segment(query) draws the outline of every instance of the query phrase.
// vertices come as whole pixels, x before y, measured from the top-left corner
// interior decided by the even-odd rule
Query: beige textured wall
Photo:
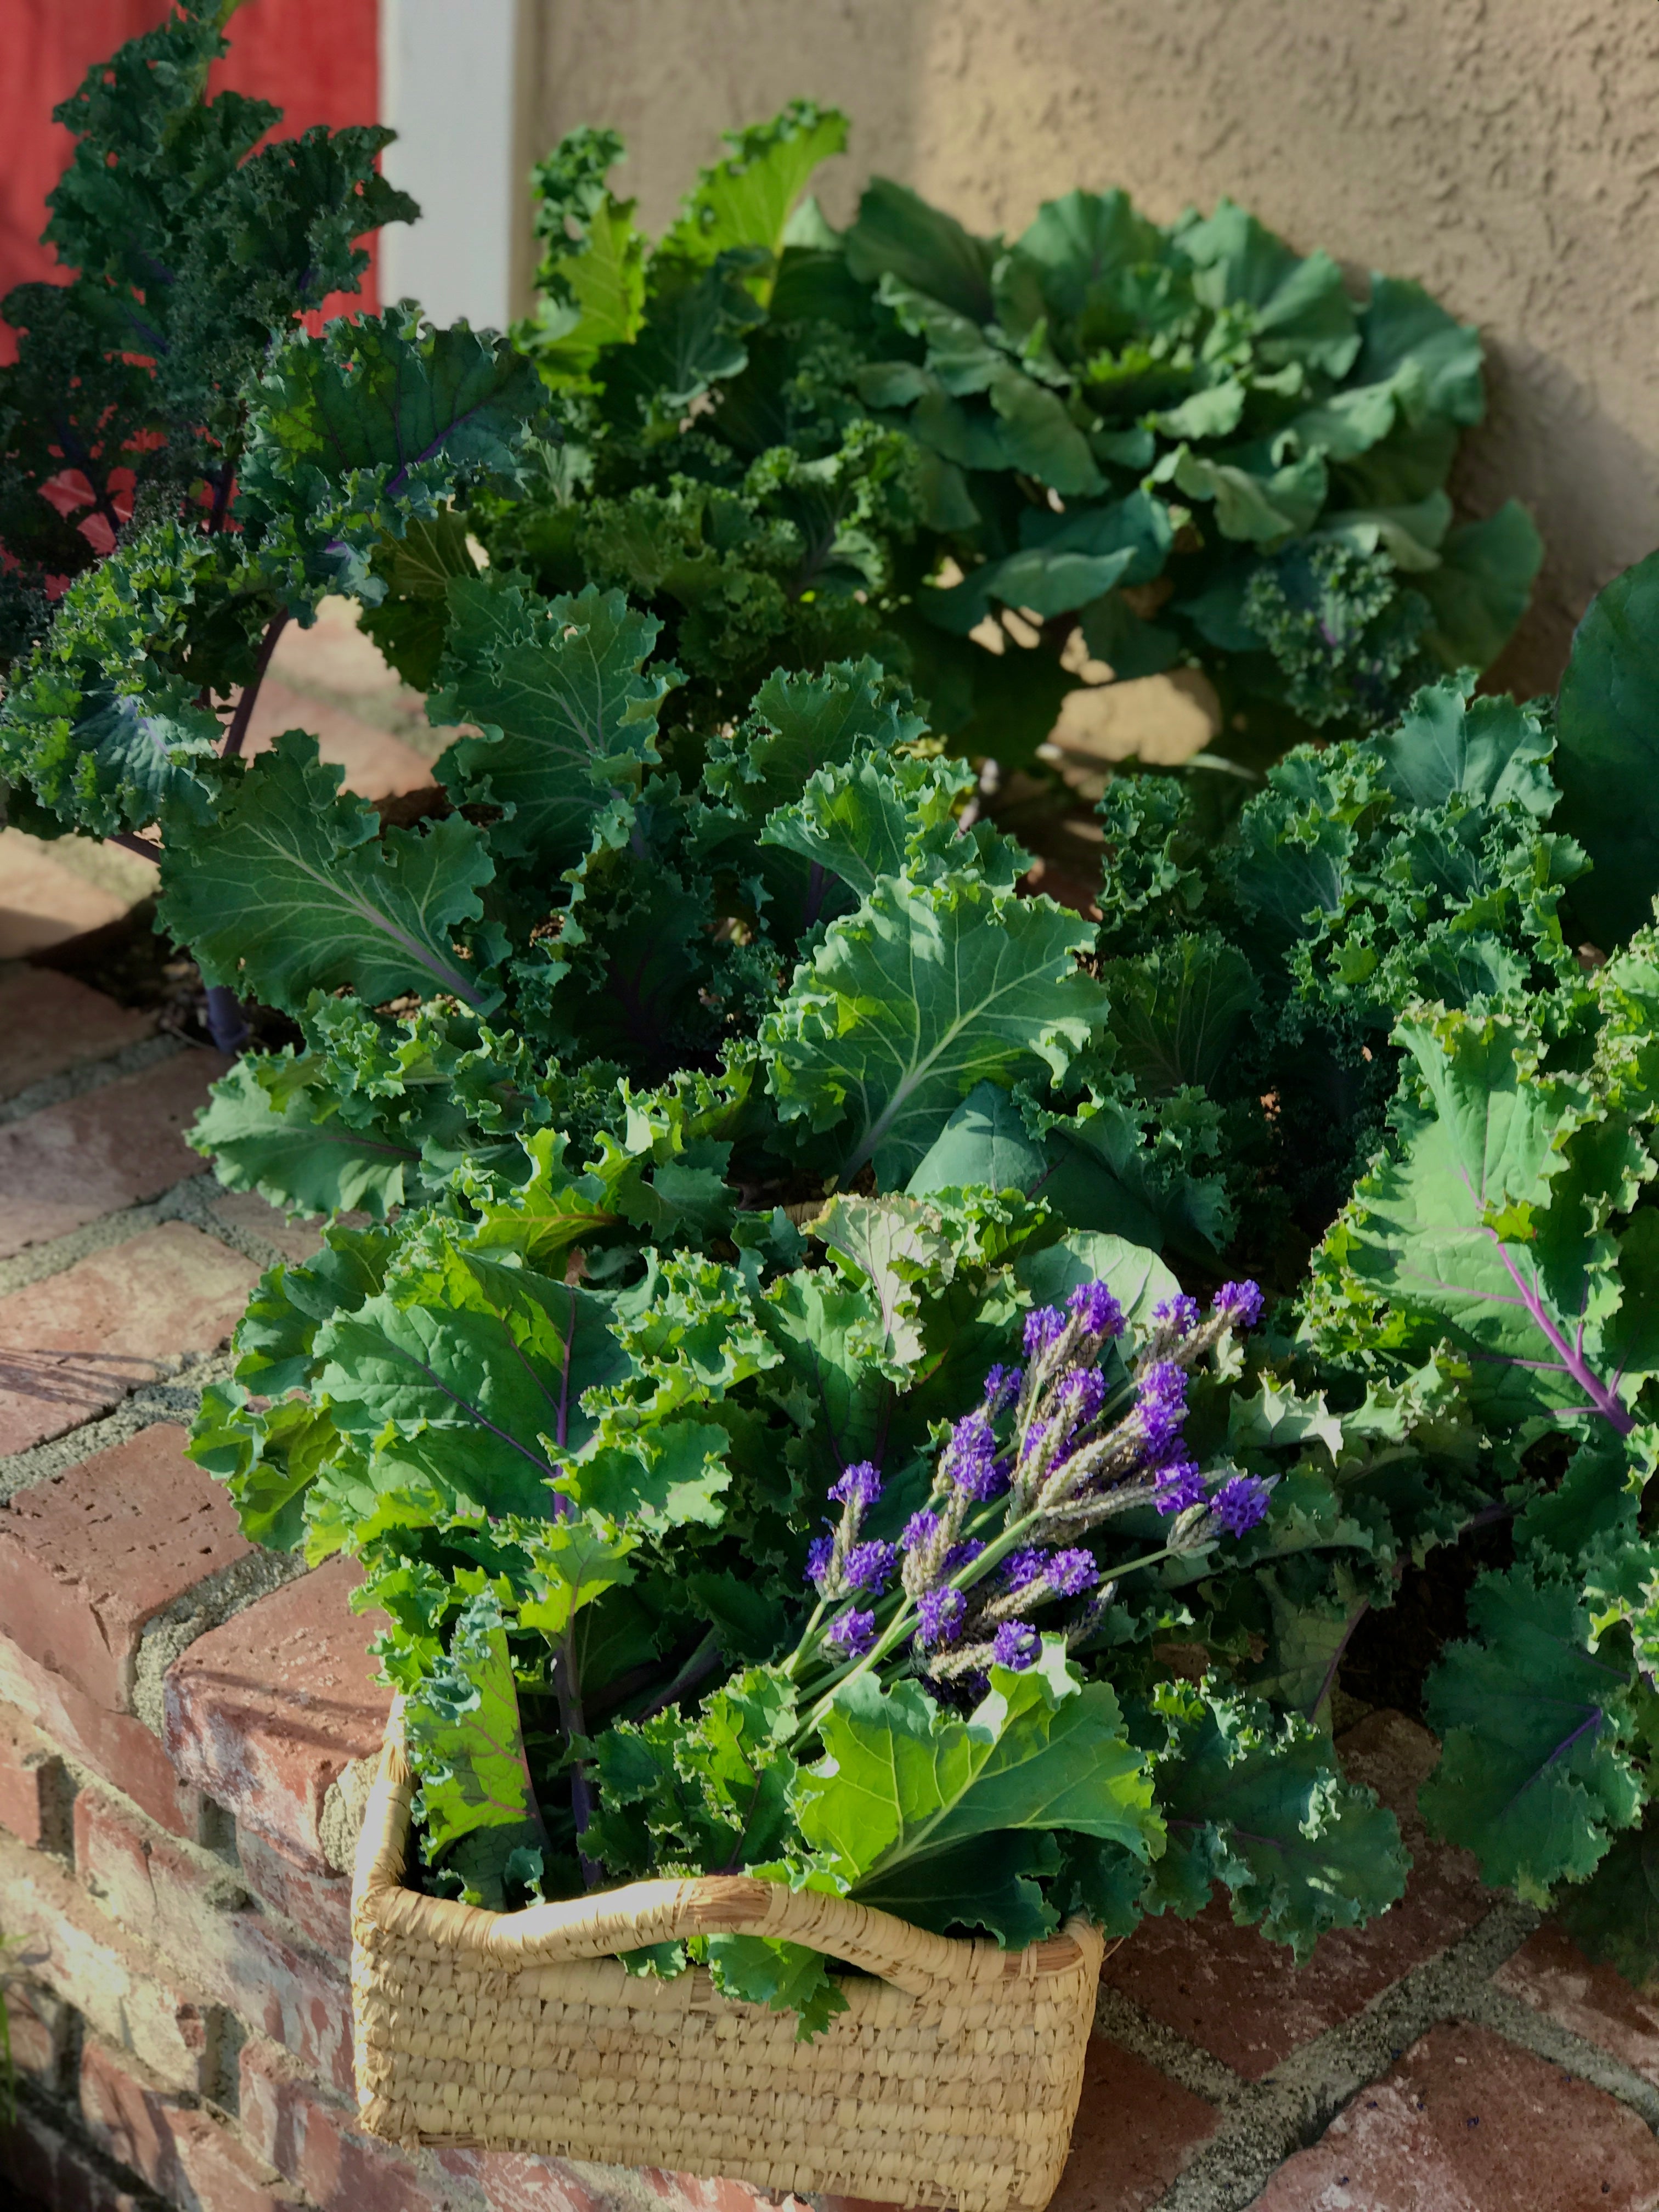
[[[1124,185],[1158,219],[1230,192],[1304,250],[1322,244],[1343,261],[1417,276],[1488,337],[1492,412],[1466,453],[1456,491],[1474,512],[1516,493],[1534,511],[1549,549],[1533,613],[1497,675],[1525,690],[1553,684],[1572,625],[1599,585],[1659,543],[1659,5],[1652,0],[527,0],[525,107],[535,153],[576,122],[613,123],[632,149],[623,178],[651,225],[661,223],[722,128],[766,115],[794,94],[837,103],[854,118],[853,152],[822,173],[825,207],[843,220],[868,169],[903,178],[978,228],[1018,230],[1042,200],[1074,185]]]

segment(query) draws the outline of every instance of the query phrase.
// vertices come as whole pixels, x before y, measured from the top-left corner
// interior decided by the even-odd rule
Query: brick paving
[[[348,1984],[350,1816],[388,1705],[366,1650],[376,1624],[350,1610],[351,1570],[338,1562],[307,1575],[246,1545],[224,1495],[182,1458],[183,1426],[262,1266],[313,1249],[316,1231],[211,1184],[179,1138],[217,1065],[66,977],[4,961],[4,922],[40,876],[40,853],[0,842],[0,1928],[23,1945],[9,1998],[21,2116],[0,2140],[0,2202],[82,2212],[760,2212],[764,2193],[732,2182],[461,2148],[413,2154],[366,2136],[354,2110]],[[1406,1903],[1370,1930],[1330,1938],[1304,1970],[1213,1907],[1194,1922],[1150,1921],[1107,1961],[1060,2212],[1659,2212],[1659,1990],[1633,1990],[1527,1908],[1482,1889],[1461,1855],[1429,1844],[1413,1808],[1433,1745],[1401,1715],[1373,1712],[1340,1740],[1345,1763],[1397,1810],[1417,1860]],[[335,619],[283,642],[272,711],[326,730],[357,788],[403,789],[423,779],[436,742],[356,633]]]

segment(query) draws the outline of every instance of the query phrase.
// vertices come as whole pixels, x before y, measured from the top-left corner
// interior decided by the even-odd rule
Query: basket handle
[[[746,1934],[794,1942],[869,1972],[915,1996],[930,1996],[1012,1975],[1051,1972],[1099,1959],[1101,1939],[1085,1921],[1071,1921],[1056,1938],[1019,1952],[1004,1952],[994,1942],[945,1937],[844,1897],[799,1890],[754,1876],[727,1875],[649,1881],[502,1914],[415,1893],[403,1886],[403,1877],[413,1784],[403,1744],[399,1712],[394,1710],[360,1838],[354,1883],[354,1914],[387,1931],[472,1951],[504,1967],[591,1960],[697,1935]]]

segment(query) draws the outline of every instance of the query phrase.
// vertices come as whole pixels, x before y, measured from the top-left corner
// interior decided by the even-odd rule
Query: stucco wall
[[[624,177],[648,222],[660,223],[722,128],[768,114],[794,94],[836,102],[854,120],[854,152],[823,172],[824,204],[842,220],[868,169],[903,178],[980,229],[1021,228],[1041,200],[1074,185],[1126,185],[1158,218],[1231,192],[1304,249],[1322,244],[1341,260],[1415,276],[1488,335],[1492,408],[1462,464],[1458,493],[1477,512],[1513,491],[1531,507],[1549,549],[1533,613],[1497,675],[1526,690],[1553,684],[1573,623],[1600,583],[1659,543],[1659,5],[1650,0],[531,0],[525,100],[532,154],[578,121],[615,124],[633,149]]]

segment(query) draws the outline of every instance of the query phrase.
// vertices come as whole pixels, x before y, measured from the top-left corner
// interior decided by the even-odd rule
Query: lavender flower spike
[[[849,1466],[842,1476],[830,1489],[828,1494],[831,1500],[866,1510],[877,1503],[881,1494],[882,1484],[879,1472],[873,1463],[866,1461]]]
[[[1177,1441],[1186,1413],[1186,1377],[1183,1370],[1170,1361],[1156,1361],[1139,1377],[1137,1410],[1146,1444],[1156,1455],[1168,1450]]]
[[[1023,1370],[996,1364],[987,1373],[984,1389],[984,1406],[987,1413],[994,1415],[1016,1400],[1023,1385]]]
[[[956,1423],[942,1460],[942,1468],[956,1487],[969,1498],[982,1502],[997,1495],[1006,1484],[1003,1471],[999,1468],[996,1441],[988,1419],[981,1410]]]
[[[925,1507],[913,1514],[906,1523],[901,1540],[901,1547],[908,1553],[924,1549],[939,1534],[941,1524],[939,1515]]]
[[[996,1664],[1018,1671],[1024,1671],[1034,1663],[1041,1651],[1041,1639],[1037,1631],[1030,1624],[1019,1621],[1004,1622],[997,1630],[992,1644],[992,1658]]]
[[[1152,1319],[1154,1323],[1184,1336],[1197,1328],[1200,1321],[1200,1310],[1196,1300],[1183,1291],[1159,1303],[1153,1310]]]
[[[849,1589],[872,1595],[880,1594],[890,1578],[896,1561],[896,1547],[888,1541],[871,1540],[853,1545],[848,1554],[844,1576]]]
[[[830,1571],[834,1548],[834,1538],[825,1535],[813,1539],[808,1547],[805,1579],[822,1589]]]
[[[917,1603],[918,1625],[917,1639],[925,1650],[951,1643],[959,1632],[966,1612],[966,1601],[962,1592],[947,1589],[924,1592]]]
[[[1232,1537],[1241,1537],[1266,1517],[1270,1493],[1270,1485],[1248,1474],[1231,1477],[1217,1493],[1211,1508],[1214,1517]]]
[[[1048,1565],[1047,1579],[1049,1589],[1058,1596],[1079,1596],[1095,1585],[1099,1580],[1099,1567],[1092,1553],[1080,1547],[1058,1551]]]
[[[1166,1515],[1183,1511],[1201,1502],[1205,1491],[1204,1477],[1197,1462],[1189,1459],[1176,1459],[1159,1471],[1152,1499],[1159,1512]]]
[[[850,1656],[862,1656],[876,1641],[877,1626],[874,1612],[850,1609],[836,1619],[827,1632],[826,1641]]]
[[[1212,1306],[1212,1315],[1233,1328],[1246,1329],[1253,1328],[1260,1319],[1266,1302],[1260,1288],[1253,1280],[1224,1282],[1215,1295]]]
[[[1096,1281],[1074,1287],[1066,1303],[1072,1313],[1078,1317],[1084,1330],[1091,1335],[1115,1339],[1121,1335],[1126,1323],[1121,1307],[1105,1282]]]
[[[1026,1316],[1024,1329],[1024,1347],[1028,1358],[1038,1358],[1059,1336],[1064,1326],[1064,1317],[1056,1308],[1050,1307],[1034,1308]]]

